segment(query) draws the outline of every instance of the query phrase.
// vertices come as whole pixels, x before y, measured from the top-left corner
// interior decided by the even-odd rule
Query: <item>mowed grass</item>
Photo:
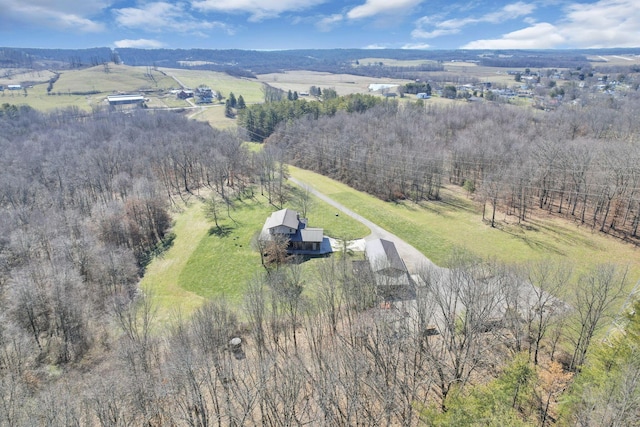
[[[224,298],[237,307],[241,304],[248,283],[263,271],[259,253],[252,248],[252,239],[261,229],[267,217],[277,209],[262,196],[258,194],[253,198],[234,201],[230,220],[226,214],[226,209],[222,208],[220,225],[224,232],[219,232],[213,221],[205,217],[202,201],[193,199],[181,210],[174,213],[175,224],[173,228],[176,238],[172,247],[160,257],[151,262],[141,283],[142,289],[153,297],[158,311],[158,319],[162,322],[170,321],[178,313],[188,316],[205,301],[217,298]],[[336,217],[334,208],[314,197],[309,214],[309,226],[322,227],[339,237],[344,236],[363,237],[369,233],[368,229],[356,221],[343,215]],[[314,261],[305,264],[305,271],[314,272]],[[296,209],[289,203],[284,206]]]
[[[213,127],[219,129],[228,129],[236,127],[237,125],[236,119],[225,117],[225,107],[221,104],[217,104],[219,105],[207,106],[188,114],[188,117],[200,121],[208,122]]]
[[[154,259],[149,265],[141,282],[141,287],[143,291],[151,296],[158,311],[158,320],[163,323],[169,320],[178,313],[189,315],[205,301],[203,297],[180,286],[180,276],[197,246],[193,242],[198,242],[207,232],[210,226],[204,215],[201,202],[195,201],[190,203],[179,212],[174,212],[174,221],[173,231],[176,235],[173,246],[161,256]]]
[[[307,214],[309,227],[323,227],[325,235],[338,239],[351,240],[366,237],[371,231],[366,226],[346,215],[339,213],[336,208],[311,195],[311,201]],[[299,186],[292,185],[292,199],[295,200],[296,196],[304,191]],[[295,202],[291,208],[296,209]]]
[[[240,303],[248,282],[259,273],[262,268],[259,253],[252,248],[251,241],[255,234],[260,231],[267,216],[273,211],[272,207],[265,202],[260,202],[254,199],[233,202],[236,207],[230,211],[232,220],[226,216],[226,212],[221,215],[224,219],[218,220],[223,232],[217,229],[213,221],[206,221],[208,226],[203,234],[192,241],[194,249],[178,277],[178,283],[181,288],[205,298],[210,299],[218,297],[224,297],[234,304]],[[204,219],[203,205],[200,204],[200,214]]]
[[[540,217],[519,224],[511,217],[507,217],[502,213],[497,214],[498,226],[494,229],[482,220],[482,208],[466,198],[464,194],[443,189],[441,201],[417,204],[410,202],[392,203],[379,200],[367,194],[353,190],[345,185],[310,171],[290,167],[291,175],[317,189],[356,212],[407,241],[438,265],[446,265],[447,259],[455,248],[462,248],[482,257],[494,259],[510,264],[539,259],[563,260],[574,266],[576,276],[589,270],[596,263],[614,263],[630,267],[629,282],[630,289],[640,277],[640,267],[638,263],[639,249],[635,246],[558,218],[544,214]]]

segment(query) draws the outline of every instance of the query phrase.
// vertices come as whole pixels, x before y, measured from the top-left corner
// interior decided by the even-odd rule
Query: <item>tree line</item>
[[[1,330],[0,377],[0,425],[14,426],[31,425],[185,425],[189,426],[266,425],[457,425],[481,418],[492,425],[547,425],[561,417],[569,425],[586,418],[580,407],[592,403],[590,392],[572,391],[573,405],[561,407],[555,401],[570,384],[573,373],[562,369],[561,364],[575,360],[565,349],[593,338],[593,332],[583,337],[579,332],[583,326],[594,332],[606,324],[606,313],[599,309],[615,302],[626,284],[624,269],[606,265],[596,266],[578,280],[584,285],[580,295],[592,295],[576,308],[586,322],[568,321],[576,316],[548,292],[564,289],[571,271],[566,266],[546,261],[509,268],[459,252],[452,255],[446,270],[426,268],[417,274],[424,285],[414,300],[389,304],[381,301],[375,281],[365,275],[354,274],[348,258],[332,257],[317,264],[317,280],[311,283],[298,264],[290,264],[252,280],[241,307],[232,307],[223,300],[208,301],[188,319],[177,318],[161,333],[155,330],[152,298],[141,296],[135,303],[112,312],[109,325],[117,335],[99,345],[101,357],[76,366],[68,366],[62,375],[44,375],[25,340],[13,336],[9,328]],[[637,402],[638,390],[625,388],[624,382],[610,382],[611,389]],[[634,411],[624,408],[607,412],[623,422],[633,420]],[[592,411],[593,420],[601,413]],[[314,292],[303,292],[312,285]]]
[[[492,226],[496,225],[496,213],[501,212],[525,222],[533,212],[542,210],[559,215],[602,232],[637,241],[640,222],[640,153],[637,143],[640,127],[635,117],[640,101],[633,93],[623,99],[597,95],[546,113],[509,106],[488,103],[476,104],[461,103],[445,107],[439,107],[421,102],[410,104],[384,103],[359,114],[337,113],[331,116],[283,122],[266,142],[282,149],[292,164],[324,174],[385,200],[411,199],[417,202],[427,199],[438,199],[441,186],[445,184],[465,185],[485,207],[486,218]]]
[[[337,111],[356,112],[363,112],[384,101],[380,98],[370,95],[355,94],[339,97],[332,88],[322,90],[323,101],[309,101],[301,99],[293,99],[291,92],[286,100],[284,92],[266,85],[264,95],[268,98],[264,104],[254,104],[238,111],[238,126],[246,132],[246,140],[261,142],[272,134],[279,123],[308,116],[314,119],[327,115],[332,117]]]

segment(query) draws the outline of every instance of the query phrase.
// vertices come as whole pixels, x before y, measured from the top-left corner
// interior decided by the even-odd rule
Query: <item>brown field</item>
[[[11,85],[13,84],[30,85],[38,83],[47,82],[56,74],[48,70],[41,70],[37,71],[28,69],[14,69],[0,68],[0,85]]]
[[[370,84],[393,84],[404,85],[412,80],[377,78],[365,77],[346,74],[333,74],[324,72],[302,71],[288,71],[283,73],[275,73],[258,75],[258,81],[265,83],[277,88],[287,91],[308,92],[310,87],[314,86],[322,88],[334,88],[339,96],[357,93],[370,93],[368,88]]]
[[[593,55],[586,58],[593,62],[590,64],[595,67],[602,66],[625,66],[636,65],[640,64],[640,55],[602,55],[604,56],[597,55]]]

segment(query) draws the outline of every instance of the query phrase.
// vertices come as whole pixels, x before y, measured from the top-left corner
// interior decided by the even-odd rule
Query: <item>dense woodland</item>
[[[231,307],[222,300],[208,302],[189,319],[178,319],[159,331],[151,299],[136,286],[150,258],[172,242],[170,215],[182,199],[212,190],[224,201],[251,196],[253,186],[264,185],[270,200],[280,205],[286,200],[283,161],[313,169],[388,200],[438,200],[441,185],[460,185],[486,206],[487,225],[495,225],[495,211],[525,221],[536,212],[551,212],[636,242],[640,213],[638,203],[638,101],[629,97],[623,100],[601,99],[549,113],[488,104],[438,108],[385,101],[360,110],[336,110],[333,115],[310,114],[281,122],[260,153],[249,153],[238,136],[171,113],[141,111],[131,114],[97,112],[90,117],[73,110],[45,114],[5,104],[0,111],[0,192],[0,426],[319,425],[455,425],[480,423],[489,425],[634,425],[640,409],[637,314],[620,323],[626,334],[612,333],[606,347],[593,339],[609,322],[629,286],[625,266],[599,265],[575,278],[570,266],[549,261],[509,267],[456,251],[444,269],[425,269],[418,274],[425,286],[399,309],[378,309],[380,300],[372,277],[354,274],[348,259],[336,256],[317,264],[317,289],[309,295],[302,292],[307,284],[299,265],[275,265],[251,283],[242,307]],[[234,336],[243,339],[240,347],[229,343]]]
[[[463,186],[485,207],[486,218],[494,227],[498,211],[522,221],[543,210],[607,233],[637,242],[640,219],[640,124],[637,119],[640,109],[640,98],[631,96],[618,99],[596,96],[586,101],[569,104],[551,114],[493,103],[461,104],[443,108],[422,103],[410,104],[387,102],[356,116],[339,111],[332,117],[285,122],[267,142],[282,149],[292,164],[324,174],[385,200],[409,199],[415,201],[438,199],[441,186],[448,183]]]
[[[54,49],[0,47],[0,67],[50,68],[54,63],[57,69],[98,65],[104,62],[113,62],[136,66],[157,66],[175,68],[190,68],[229,72],[233,75],[249,77],[255,74],[278,72],[285,70],[308,70],[324,72],[356,74],[375,77],[416,78],[425,71],[436,71],[442,68],[442,62],[453,61],[474,61],[487,66],[522,68],[585,67],[595,55],[615,55],[638,54],[638,49],[629,48],[574,50],[442,50],[384,49],[383,57],[392,60],[415,60],[436,61],[430,65],[410,66],[390,66],[384,63],[370,64],[357,60],[378,56],[371,49],[321,49],[274,51],[258,51],[231,49],[146,49],[131,48]],[[203,63],[193,67],[193,62]]]

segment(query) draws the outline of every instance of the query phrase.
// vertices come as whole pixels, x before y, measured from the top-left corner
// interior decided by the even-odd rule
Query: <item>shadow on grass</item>
[[[495,229],[511,236],[521,241],[535,251],[541,250],[558,255],[565,256],[566,252],[562,251],[559,246],[534,237],[526,234],[524,230],[538,232],[537,228],[527,225],[523,226],[522,224],[516,225],[503,224],[496,221],[495,224]],[[490,225],[490,221],[485,220],[486,223]]]
[[[218,226],[213,226],[209,228],[208,233],[209,237],[214,235],[220,237],[226,237],[233,231],[235,227],[226,225],[222,225]]]
[[[533,219],[528,222],[535,224],[541,232],[556,236],[557,239],[562,241],[567,244],[574,246],[584,246],[593,249],[597,249],[597,245],[590,239],[583,236],[578,232],[573,232],[565,228],[551,224],[548,224],[542,221]]]

